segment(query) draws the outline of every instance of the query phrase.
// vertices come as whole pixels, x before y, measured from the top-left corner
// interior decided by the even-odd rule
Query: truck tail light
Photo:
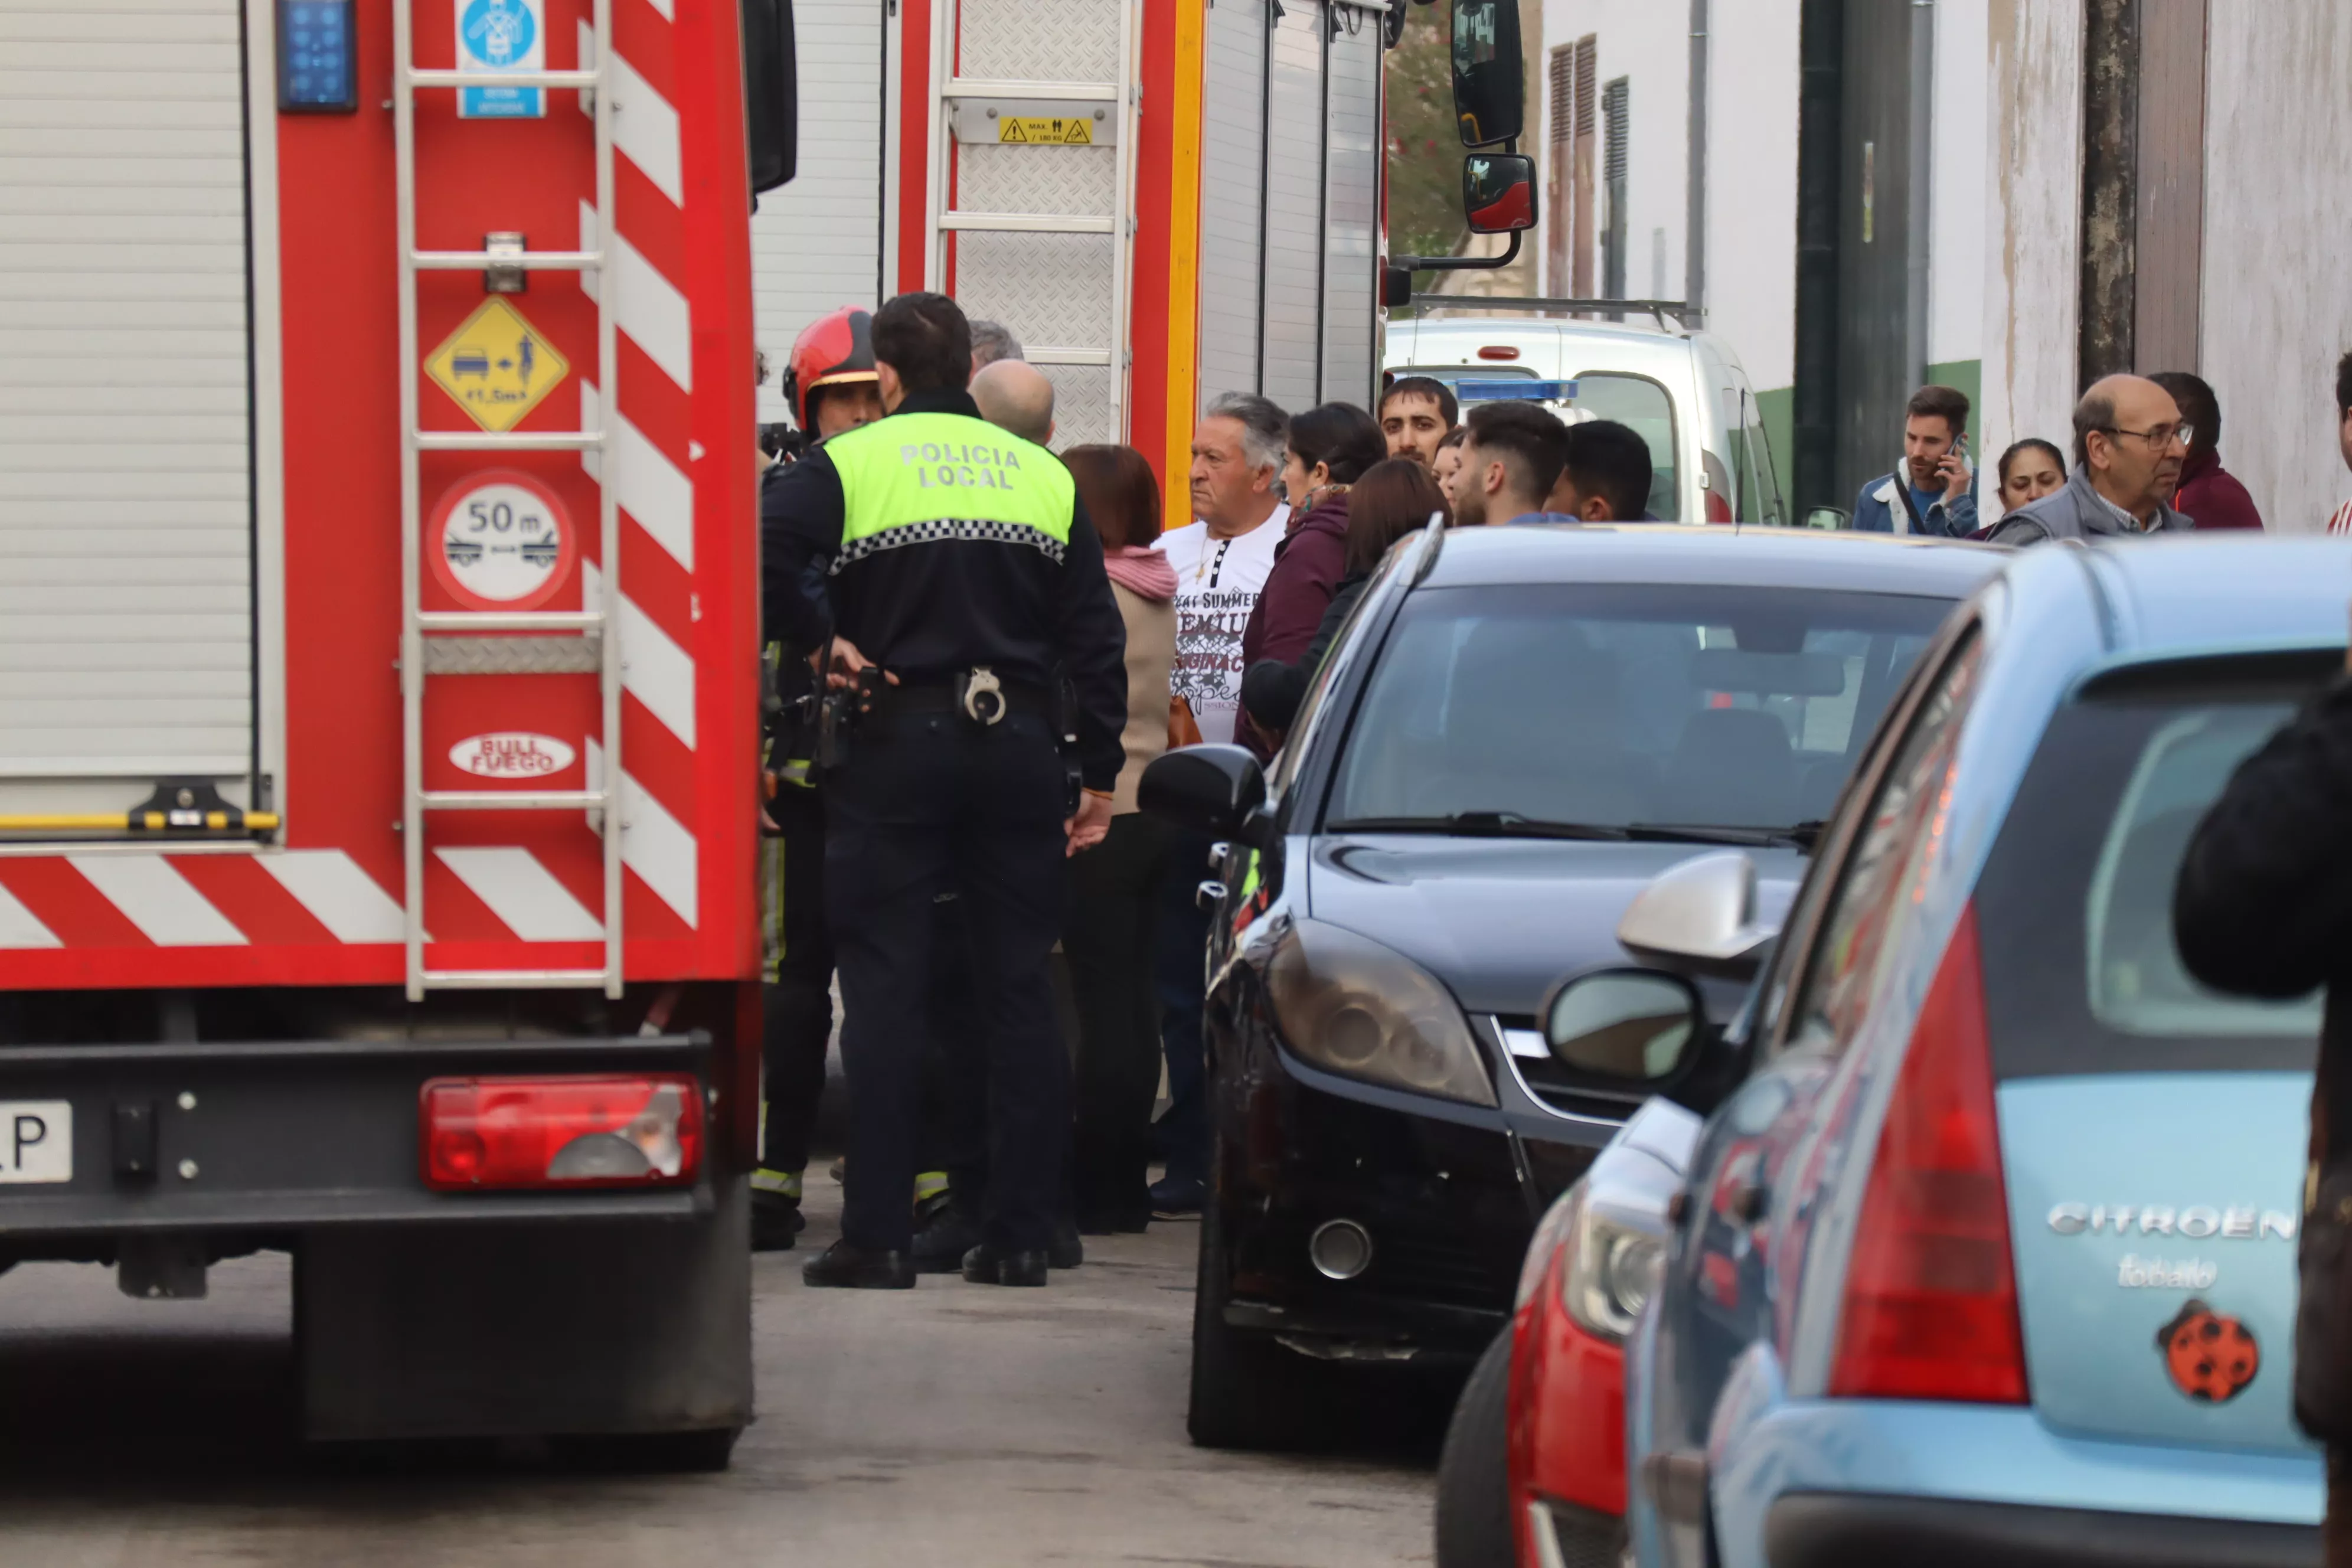
[[[1841,1334],[1830,1388],[1834,1396],[2024,1404],[2028,1392],[1985,1016],[1976,916],[1966,908],[1927,992],[1899,1076],[1865,1193],[1845,1284]]]
[[[420,1091],[421,1160],[425,1184],[435,1190],[675,1186],[690,1185],[698,1175],[704,1138],[702,1095],[695,1077],[680,1073],[608,1076],[435,1079]]]

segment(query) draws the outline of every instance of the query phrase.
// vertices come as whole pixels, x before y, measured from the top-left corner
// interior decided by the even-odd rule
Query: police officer
[[[823,648],[829,685],[869,704],[828,774],[827,899],[846,1013],[843,1051],[854,1097],[842,1239],[803,1270],[811,1286],[908,1288],[921,1060],[932,1026],[925,995],[938,948],[934,898],[952,889],[963,907],[979,992],[970,1030],[940,1048],[986,1052],[992,1175],[983,1238],[963,1259],[967,1280],[1043,1286],[1068,1131],[1068,1064],[1058,1038],[1047,967],[1062,918],[1065,860],[1107,831],[1126,714],[1123,635],[1097,537],[1066,470],[1047,450],[985,424],[967,391],[972,353],[967,319],[944,295],[910,292],[875,313],[872,336],[886,418],[831,441],[782,476],[763,519],[763,597],[785,641]],[[1066,677],[1076,695],[1078,797],[1066,793],[1057,685]]]
[[[786,722],[770,741],[770,787],[762,842],[764,1075],[760,1156],[752,1176],[752,1236],[755,1250],[788,1249],[804,1223],[801,1211],[804,1172],[823,1089],[833,1018],[830,994],[835,962],[824,912],[824,815],[806,752],[811,727]],[[804,442],[799,457],[830,438],[881,417],[882,410],[871,341],[871,311],[845,306],[807,325],[794,342],[781,388]],[[814,687],[803,649],[791,651],[772,643],[769,652],[787,712]],[[795,460],[780,460],[762,475],[762,518],[768,520]]]

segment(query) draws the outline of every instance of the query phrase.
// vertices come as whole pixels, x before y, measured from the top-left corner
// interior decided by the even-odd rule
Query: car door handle
[[[1225,899],[1228,890],[1226,885],[1221,881],[1212,879],[1201,881],[1196,888],[1195,901],[1198,908],[1206,910],[1213,910]]]

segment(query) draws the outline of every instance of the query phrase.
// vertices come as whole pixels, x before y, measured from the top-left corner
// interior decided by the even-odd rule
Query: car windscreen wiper
[[[1824,824],[1818,820],[1811,820],[1785,827],[1754,827],[1691,824],[1632,823],[1623,830],[1626,837],[1640,841],[1686,842],[1761,847],[1789,845],[1809,852],[1812,848]]]
[[[1459,837],[1549,838],[1577,840],[1622,841],[1633,837],[1627,829],[1612,826],[1536,819],[1508,810],[1464,811],[1442,816],[1394,816],[1355,818],[1328,824],[1325,831],[1425,833]]]

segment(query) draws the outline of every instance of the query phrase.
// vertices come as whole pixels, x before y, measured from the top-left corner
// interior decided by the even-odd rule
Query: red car
[[[1700,1129],[1700,1119],[1671,1101],[1654,1098],[1629,1121],[1584,1175],[1556,1202],[1537,1230],[1523,1265],[1514,1320],[1481,1359],[1455,1408],[1440,1463],[1436,1529],[1437,1568],[1615,1568],[1622,1558],[1626,1478],[1622,1346],[1655,1282],[1664,1258],[1668,1207]]]

